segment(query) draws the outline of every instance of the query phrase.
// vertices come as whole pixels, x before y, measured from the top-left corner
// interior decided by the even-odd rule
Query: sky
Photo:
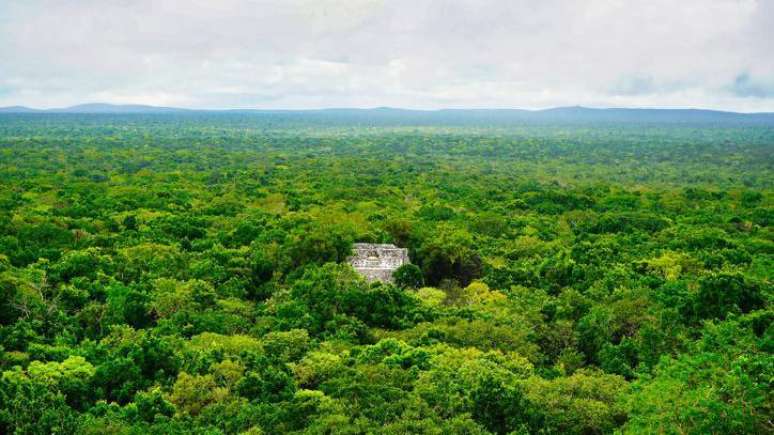
[[[0,106],[19,105],[47,108],[94,102],[202,108],[243,108],[288,109],[337,107],[472,108],[540,108],[574,105],[597,107],[696,107],[749,112],[774,111],[774,0],[206,0],[0,0]]]

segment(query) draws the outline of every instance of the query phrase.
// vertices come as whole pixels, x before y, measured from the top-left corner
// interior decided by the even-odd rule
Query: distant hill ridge
[[[105,103],[89,103],[62,108],[46,109],[38,109],[21,106],[0,107],[0,113],[81,113],[85,114],[90,113],[160,113],[169,113],[186,112],[191,111],[187,109],[163,107],[144,105],[117,105]]]
[[[36,109],[22,106],[0,107],[0,114],[46,114],[50,113],[89,114],[214,114],[222,113],[231,114],[279,115],[322,118],[342,116],[354,121],[362,121],[377,120],[387,122],[395,121],[403,123],[413,121],[429,122],[433,123],[456,122],[484,123],[491,122],[527,122],[531,121],[550,122],[698,122],[703,123],[726,122],[748,122],[774,124],[774,113],[746,113],[701,109],[604,108],[591,108],[579,106],[553,108],[538,110],[516,109],[454,109],[420,110],[383,107],[367,109],[347,108],[314,109],[300,110],[260,109],[192,109],[143,105],[118,105],[103,103],[90,103],[63,108],[47,109]]]

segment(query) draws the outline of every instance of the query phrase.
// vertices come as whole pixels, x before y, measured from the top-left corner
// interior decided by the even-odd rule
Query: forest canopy
[[[774,127],[766,125],[627,124],[397,125],[342,121],[328,124],[266,115],[214,114],[119,115],[5,114],[0,123],[0,433],[193,433],[222,434],[351,433],[434,434],[771,433],[774,336],[771,281],[774,268]],[[347,262],[355,242],[390,243],[407,248],[413,265],[400,269],[394,284],[365,281]]]

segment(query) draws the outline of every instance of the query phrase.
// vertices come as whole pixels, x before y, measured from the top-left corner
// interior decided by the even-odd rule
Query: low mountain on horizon
[[[155,106],[126,104],[128,105],[120,105],[105,103],[88,103],[63,108],[39,109],[22,106],[0,107],[0,113],[64,113],[87,114],[97,114],[101,113],[114,114],[153,113],[176,113],[189,112],[189,109]]]
[[[117,114],[122,113],[170,113],[187,112],[187,109],[144,105],[117,105],[105,103],[88,103],[60,109],[54,109],[48,110],[48,112],[65,113],[80,113],[84,114],[91,113],[113,113]]]
[[[40,109],[35,109],[23,106],[17,106],[0,107],[0,113],[39,113],[44,111]]]
[[[424,110],[383,107],[365,109],[359,108],[340,108],[293,110],[263,109],[191,109],[142,105],[120,105],[104,103],[89,103],[64,108],[38,109],[21,106],[1,107],[0,113],[33,114],[59,113],[64,114],[235,114],[261,116],[275,116],[279,115],[322,122],[332,120],[360,123],[389,124],[475,124],[479,125],[530,122],[555,123],[592,123],[596,122],[613,123],[713,123],[734,122],[774,124],[774,112],[746,113],[702,109],[605,108],[592,108],[580,106],[559,107],[539,110],[515,109],[452,109]]]

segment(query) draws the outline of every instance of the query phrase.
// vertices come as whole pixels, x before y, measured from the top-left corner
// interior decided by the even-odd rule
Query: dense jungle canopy
[[[774,126],[765,124],[624,122],[467,123],[435,121],[423,125],[342,117],[333,112],[318,118],[249,114],[3,114],[0,122],[0,433],[226,434],[346,433],[433,434],[772,433],[774,338],[771,279],[774,268]],[[346,262],[354,242],[391,243],[408,249],[413,265],[404,267],[395,284],[367,283]]]

